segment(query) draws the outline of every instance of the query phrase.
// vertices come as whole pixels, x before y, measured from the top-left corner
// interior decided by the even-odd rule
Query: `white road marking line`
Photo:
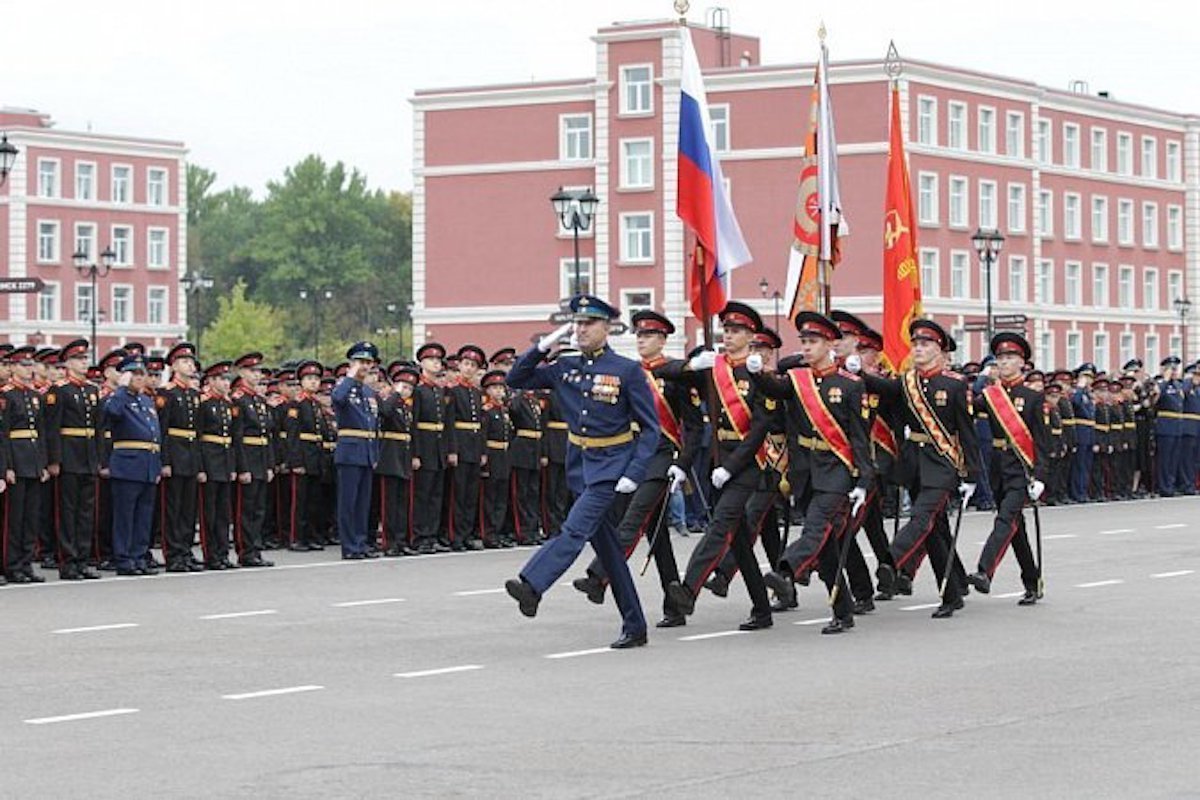
[[[36,725],[41,725],[108,717],[138,713],[140,709],[130,708],[117,708],[105,710],[58,716],[28,719],[24,720],[25,724]]]
[[[332,607],[342,608],[346,608],[368,606],[398,603],[404,602],[404,598],[382,598],[366,600],[349,601],[334,603]]]
[[[323,690],[326,687],[319,685],[304,685],[236,694],[222,695],[222,699],[231,700],[241,700],[283,695]]]
[[[1104,580],[1077,584],[1075,588],[1092,588],[1120,584],[1125,581],[1122,579],[1110,579]]]
[[[395,673],[393,677],[402,678],[416,678],[433,676],[472,671],[484,669],[484,665],[472,664],[436,669],[399,673]]]
[[[1114,535],[1121,534],[1130,533],[1134,532],[1134,529],[1127,529],[1123,528],[1121,529],[1114,529],[1102,531],[1099,532],[1099,535]]]
[[[723,631],[679,637],[678,641],[696,641],[740,635],[747,633],[746,631],[736,630]]]
[[[454,592],[453,595],[459,597],[465,597],[495,594],[501,594],[505,592],[505,588],[493,588],[491,589],[486,589],[462,591]]]
[[[1189,575],[1194,573],[1194,570],[1187,569],[1189,570],[1183,570],[1161,573],[1153,574],[1149,577],[1157,579],[1177,577]]]
[[[1077,534],[1056,534],[1052,535],[1048,535],[1043,537],[1044,540],[1064,539],[1068,539],[1077,538]]]
[[[267,615],[272,615],[278,613],[276,609],[264,609],[260,610],[213,614],[201,616],[199,619],[204,620],[218,620]]]
[[[793,625],[802,626],[810,626],[824,623],[828,623],[830,619],[826,617],[818,618],[797,621],[793,622]]]
[[[603,653],[614,652],[610,647],[605,647],[582,650],[564,652],[545,655],[544,658],[549,659],[563,659],[576,657]]]
[[[901,611],[915,611],[933,608],[937,608],[941,605],[938,603],[927,603],[925,604],[921,604],[901,607]]]
[[[1175,529],[1187,527],[1186,523],[1173,523],[1169,524],[1166,524],[1154,526],[1156,530],[1162,530]]]
[[[115,623],[101,625],[82,627],[55,629],[52,633],[57,634],[67,634],[124,629],[140,627],[138,623]]]
[[[991,595],[994,599],[1009,599],[1017,597],[1020,597],[1024,595],[1024,591],[1018,591],[1001,594]]]

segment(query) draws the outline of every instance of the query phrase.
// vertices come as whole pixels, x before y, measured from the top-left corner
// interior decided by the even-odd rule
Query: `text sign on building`
[[[0,293],[32,293],[39,292],[43,289],[45,285],[43,280],[39,278],[17,278],[15,279],[0,279]]]

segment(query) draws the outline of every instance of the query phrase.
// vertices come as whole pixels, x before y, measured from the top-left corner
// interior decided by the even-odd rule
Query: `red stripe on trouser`
[[[408,526],[407,533],[408,542],[411,546],[414,540],[413,518],[414,516],[414,501],[415,481],[411,476],[408,483],[407,502],[406,501],[407,509]]]
[[[52,491],[54,496],[54,524],[56,533],[55,538],[58,565],[61,569],[65,563],[62,545],[61,524],[61,477],[54,479]],[[72,525],[72,533],[75,534],[75,525]]]
[[[899,569],[904,566],[907,562],[922,546],[936,524],[939,517],[944,510],[950,496],[950,491],[942,491],[942,498],[938,503],[936,508],[930,513],[928,525],[908,551],[903,554],[901,558],[896,559],[896,568]]]
[[[821,541],[818,547],[814,550],[813,554],[799,565],[793,565],[792,568],[793,575],[798,575],[806,571],[810,571],[816,566],[819,561],[819,557],[829,538],[832,531],[833,521],[831,520],[826,522],[823,529]]]
[[[8,561],[7,557],[9,546],[10,518],[12,502],[11,493],[4,505],[5,507],[3,530],[3,545],[2,550],[3,564],[0,564],[0,569],[4,572],[8,572]]]
[[[996,570],[1002,561],[1023,517],[1023,512],[1018,510],[1018,514],[1014,516],[1008,533],[1003,543],[999,549],[993,564],[987,566],[986,573],[991,580]]]
[[[235,508],[234,533],[238,556],[240,561],[244,553],[242,533],[242,519],[243,485],[239,482],[235,488],[236,493]]]
[[[205,511],[205,485],[199,484],[199,508],[200,542],[203,559],[207,565],[209,563],[208,550],[207,521]]]
[[[484,521],[485,507],[484,497],[486,483],[481,479],[479,483],[477,510],[477,534],[482,542],[485,538],[485,519]]]
[[[391,533],[389,529],[387,518],[387,508],[386,489],[383,476],[379,476],[378,480],[380,505],[380,523],[382,538],[382,543],[385,551],[391,548]]]
[[[95,483],[94,494],[93,534],[92,538],[94,559],[99,563],[100,557],[99,539],[100,527],[100,487],[101,481],[98,477]]]
[[[517,501],[518,496],[517,475],[516,469],[510,475],[510,513],[513,520],[515,534],[518,540],[525,542],[521,527],[521,517],[519,505]]]
[[[455,521],[456,500],[455,495],[455,488],[457,473],[451,473],[450,478],[447,482],[449,485],[449,494],[447,504],[448,539],[452,543],[456,542]]]
[[[297,507],[298,503],[297,498],[297,489],[299,476],[294,471],[291,475],[290,516],[289,537],[289,543],[293,545],[296,544],[297,537],[296,526]]]
[[[647,526],[650,522],[652,518],[656,518],[656,512],[659,508],[661,503],[666,503],[666,486],[664,486],[663,492],[659,499],[648,510],[646,515],[641,521],[633,539],[625,551],[624,555],[626,560],[630,558],[637,545],[645,534]]]
[[[772,509],[772,505],[768,505],[763,511],[751,533],[750,546],[752,549],[759,539],[763,524],[765,523],[767,517]],[[739,568],[735,560],[732,571],[728,577],[731,580],[739,574]],[[725,556],[721,556],[723,561]]]

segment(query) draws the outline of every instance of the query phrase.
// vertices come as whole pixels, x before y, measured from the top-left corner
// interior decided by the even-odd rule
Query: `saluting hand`
[[[122,387],[127,387],[130,385],[132,377],[132,372],[122,372],[118,378],[118,385]]]

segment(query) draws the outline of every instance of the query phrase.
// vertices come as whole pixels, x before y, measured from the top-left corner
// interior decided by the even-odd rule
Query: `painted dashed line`
[[[679,637],[678,641],[700,641],[705,640],[745,634],[747,631],[735,630],[722,631]]]
[[[488,589],[472,590],[454,592],[452,596],[463,597],[467,597],[496,594],[501,594],[505,592],[505,588],[492,588]]]
[[[1149,577],[1156,579],[1179,577],[1194,574],[1195,570],[1180,570],[1176,571],[1153,574]]]
[[[1177,529],[1187,527],[1186,523],[1172,523],[1168,524],[1159,525],[1155,526],[1155,530],[1164,530]]]
[[[921,604],[901,607],[901,611],[916,611],[937,608],[941,605],[938,603],[927,603],[925,604]]]
[[[111,709],[49,717],[26,719],[24,723],[32,725],[43,725],[126,715],[138,713],[140,709],[132,708],[117,708]]]
[[[200,616],[200,620],[218,620],[270,615],[278,613],[276,609],[263,609],[257,610],[240,612],[220,613]]]
[[[802,626],[810,626],[829,622],[829,617],[823,617],[821,618],[817,618],[797,621],[793,622],[793,625]]]
[[[1102,531],[1099,532],[1099,535],[1116,535],[1120,534],[1133,533],[1135,529],[1122,528],[1120,529],[1114,529]]]
[[[57,634],[68,634],[94,632],[135,628],[139,627],[139,623],[113,623],[93,626],[79,627],[57,629],[51,632]]]
[[[1116,585],[1124,583],[1124,579],[1110,579],[1105,580],[1076,584],[1076,588],[1093,588],[1105,586]]]
[[[615,652],[612,648],[606,647],[594,648],[590,649],[549,654],[543,658],[555,660],[571,658],[597,654],[604,653]]]
[[[285,695],[323,690],[326,687],[319,685],[302,685],[296,686],[245,693],[222,695],[222,699],[229,700],[242,700]]]
[[[372,599],[334,603],[332,607],[341,608],[347,608],[369,606],[391,604],[405,602],[403,598],[381,598],[377,599]]]
[[[1052,535],[1043,536],[1043,540],[1070,539],[1077,538],[1077,534],[1056,534]]]
[[[484,669],[484,665],[472,664],[442,668],[399,673],[395,673],[393,677],[402,678],[418,678],[435,676],[481,670]]]

